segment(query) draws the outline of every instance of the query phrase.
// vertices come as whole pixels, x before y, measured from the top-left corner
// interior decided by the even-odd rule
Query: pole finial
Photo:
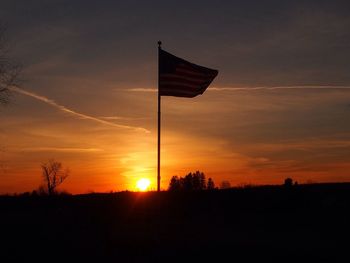
[[[161,48],[162,42],[160,41],[158,41],[158,47]]]

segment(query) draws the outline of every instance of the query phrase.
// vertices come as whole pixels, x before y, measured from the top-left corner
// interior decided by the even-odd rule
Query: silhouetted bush
[[[222,189],[227,189],[231,188],[231,185],[229,181],[222,181],[220,187]]]

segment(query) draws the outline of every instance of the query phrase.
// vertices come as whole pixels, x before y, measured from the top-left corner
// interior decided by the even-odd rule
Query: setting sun
[[[150,182],[150,180],[145,178],[142,178],[138,180],[136,185],[137,189],[141,191],[145,191],[149,188]]]

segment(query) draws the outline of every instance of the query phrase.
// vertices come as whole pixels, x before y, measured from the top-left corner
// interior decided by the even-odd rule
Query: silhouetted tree
[[[168,190],[171,191],[180,191],[181,189],[181,183],[179,178],[177,177],[179,176],[173,176],[171,179]]]
[[[186,191],[190,191],[194,190],[193,187],[193,180],[194,182],[193,178],[192,173],[190,173],[186,175],[183,181],[183,189]]]
[[[193,174],[192,175],[192,190],[202,190],[206,189],[206,181],[204,173],[199,171],[197,171]]]
[[[215,189],[215,185],[213,180],[211,179],[213,178],[209,178],[208,180],[207,187],[208,190],[214,190]]]
[[[201,179],[200,178],[198,170],[197,172],[192,174],[192,189],[195,190],[200,190]]]
[[[52,159],[45,163],[41,165],[43,177],[47,187],[47,194],[52,195],[56,193],[56,188],[69,176],[69,172],[68,168],[64,169],[61,163]]]
[[[227,189],[231,188],[231,185],[229,181],[222,181],[220,187],[222,189]]]
[[[9,59],[7,55],[8,51],[7,43],[5,35],[6,31],[5,26],[0,22],[0,104],[4,104],[8,103],[10,94],[10,87],[18,84],[18,77],[20,70],[20,66]]]
[[[284,186],[288,188],[292,187],[293,186],[293,182],[292,178],[286,178],[284,182]]]
[[[206,179],[204,173],[199,171],[197,171],[193,173],[191,172],[184,177],[173,176],[170,181],[168,189],[170,191],[199,191],[203,190],[208,189],[208,186],[215,188],[215,187],[214,183],[212,179],[210,179],[211,181],[209,185],[206,181]]]
[[[198,173],[198,177],[200,178],[200,190],[202,190],[206,189],[206,179],[204,173],[202,172],[197,171],[196,173]]]

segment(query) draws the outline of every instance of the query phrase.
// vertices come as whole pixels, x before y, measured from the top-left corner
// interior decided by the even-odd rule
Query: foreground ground
[[[54,198],[32,197],[0,197],[1,254],[0,261],[5,262],[16,259],[50,261],[59,259],[83,261],[87,260],[133,262],[155,262],[222,261],[227,258],[229,262],[260,261],[296,262],[302,260],[310,262],[347,262],[350,233],[350,184],[322,184],[318,185],[301,185],[288,189],[281,187],[266,187],[190,193],[135,193],[125,192],[113,194],[99,194],[68,196]]]

